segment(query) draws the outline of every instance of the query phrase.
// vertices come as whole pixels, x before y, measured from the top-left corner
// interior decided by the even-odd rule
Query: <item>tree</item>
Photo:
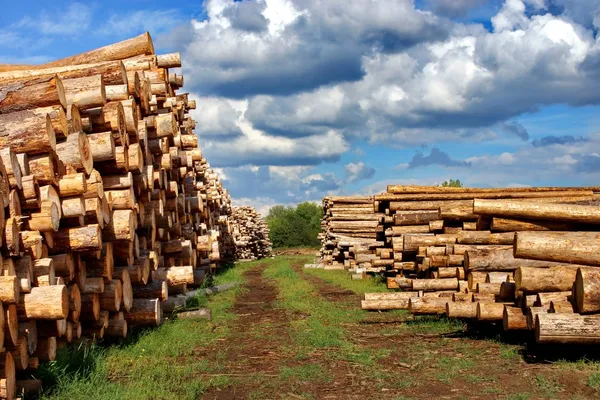
[[[320,224],[322,216],[322,208],[315,204],[310,202],[304,202],[295,207],[287,207],[280,205],[275,206],[271,208],[266,219],[269,226],[271,240],[275,248],[288,247],[318,247],[320,243],[318,239],[318,234],[320,231]]]
[[[440,186],[445,187],[452,187],[461,188],[463,187],[463,183],[458,179],[454,180],[455,179],[451,179],[443,182]]]

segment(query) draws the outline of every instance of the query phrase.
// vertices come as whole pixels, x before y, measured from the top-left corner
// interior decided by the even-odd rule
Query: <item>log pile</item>
[[[369,196],[355,196],[353,197],[324,197],[323,202],[324,215],[321,223],[322,231],[320,238],[322,244],[320,253],[325,269],[353,269],[359,267],[365,270],[380,269],[385,264],[394,263],[388,253],[382,254],[376,250],[384,246],[381,224],[384,216],[380,213],[375,213],[373,209],[373,199]]]
[[[505,330],[529,332],[540,343],[569,343],[584,344],[600,342],[600,269],[600,209],[597,205],[598,188],[457,189],[391,186],[386,193],[375,197],[375,210],[387,215],[383,220],[387,247],[393,250],[394,267],[387,271],[389,287],[400,291],[366,294],[361,306],[366,310],[407,309],[415,315],[438,314],[454,318],[469,319],[500,324]]]
[[[17,378],[23,386],[37,384],[26,379],[41,361],[53,360],[57,350],[69,344],[106,337],[124,337],[132,326],[156,326],[163,321],[163,311],[170,312],[188,287],[200,284],[207,273],[235,256],[235,247],[231,233],[231,202],[228,194],[198,147],[198,138],[193,132],[195,124],[188,112],[197,106],[185,93],[176,93],[183,85],[183,77],[171,71],[181,65],[179,54],[155,55],[151,37],[147,34],[78,55],[37,66],[2,66],[0,72],[0,194],[3,210],[0,214],[1,244],[0,308],[0,398],[15,398]]]
[[[245,206],[241,207],[233,207],[231,217],[233,228],[232,234],[235,242],[236,255],[236,259],[241,260],[255,260],[271,256],[272,245],[269,236],[269,229],[267,224],[256,211],[253,207]]]

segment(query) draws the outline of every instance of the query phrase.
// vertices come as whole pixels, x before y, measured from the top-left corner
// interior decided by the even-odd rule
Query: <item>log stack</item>
[[[418,217],[405,212],[405,208],[414,208],[420,201],[437,201],[430,207],[439,206],[439,221],[432,213],[430,225],[438,231],[408,233],[403,231],[400,240],[393,227],[387,227],[397,263],[414,262],[414,269],[402,269],[402,273],[388,279],[388,286],[402,291],[382,294],[366,294],[362,309],[408,309],[414,314],[445,314],[450,317],[500,323],[505,330],[535,333],[536,340],[541,343],[570,343],[583,344],[600,342],[600,337],[597,333],[600,321],[600,272],[596,267],[600,266],[600,209],[597,205],[597,188],[468,189],[422,188],[423,193],[417,196],[413,187],[391,187],[386,194],[375,197],[375,207],[385,207],[384,213],[395,211],[394,222],[424,217],[425,210],[417,210]],[[474,197],[463,210],[456,209],[461,204],[447,205],[451,201],[465,201],[468,195]]]
[[[383,247],[381,223],[384,215],[373,211],[373,198],[369,196],[354,196],[352,197],[324,197],[323,202],[323,218],[321,223],[322,231],[320,238],[322,245],[320,252],[325,269],[354,269],[358,267],[367,270],[381,270],[386,265],[393,262],[387,253],[382,255],[377,253],[377,248]]]
[[[231,218],[231,222],[233,226],[233,230],[232,234],[235,242],[236,255],[236,259],[241,260],[255,260],[271,256],[272,246],[269,236],[269,229],[267,224],[253,207],[245,206],[233,207]]]
[[[177,92],[183,85],[183,77],[171,71],[181,66],[179,53],[156,55],[150,35],[146,33],[137,37],[71,57],[36,66],[1,66],[0,71],[0,200],[3,210],[0,214],[1,244],[0,310],[0,398],[15,398],[15,379],[26,379],[39,362],[53,360],[58,349],[72,343],[109,337],[124,337],[132,326],[155,326],[163,321],[162,311],[171,311],[177,295],[184,294],[188,287],[200,284],[207,273],[235,257],[235,245],[232,234],[230,197],[198,147],[198,138],[193,132],[195,123],[188,113],[197,106],[186,94]]]

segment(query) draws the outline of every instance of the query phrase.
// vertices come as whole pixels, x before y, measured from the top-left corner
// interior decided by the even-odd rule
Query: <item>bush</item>
[[[446,181],[445,181],[439,186],[446,187],[454,187],[461,188],[463,187],[463,183],[458,179],[454,180],[455,179],[451,179]]]
[[[319,247],[320,243],[318,236],[321,228],[320,224],[322,216],[322,208],[314,203],[307,202],[299,204],[297,207],[287,207],[280,205],[271,208],[266,219],[270,230],[270,237],[274,248],[291,247]]]

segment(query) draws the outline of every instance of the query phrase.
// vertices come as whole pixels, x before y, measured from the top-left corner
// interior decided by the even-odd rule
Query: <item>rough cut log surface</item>
[[[600,266],[600,233],[594,232],[518,232],[515,236],[514,254],[516,258],[550,261],[577,264]]]

